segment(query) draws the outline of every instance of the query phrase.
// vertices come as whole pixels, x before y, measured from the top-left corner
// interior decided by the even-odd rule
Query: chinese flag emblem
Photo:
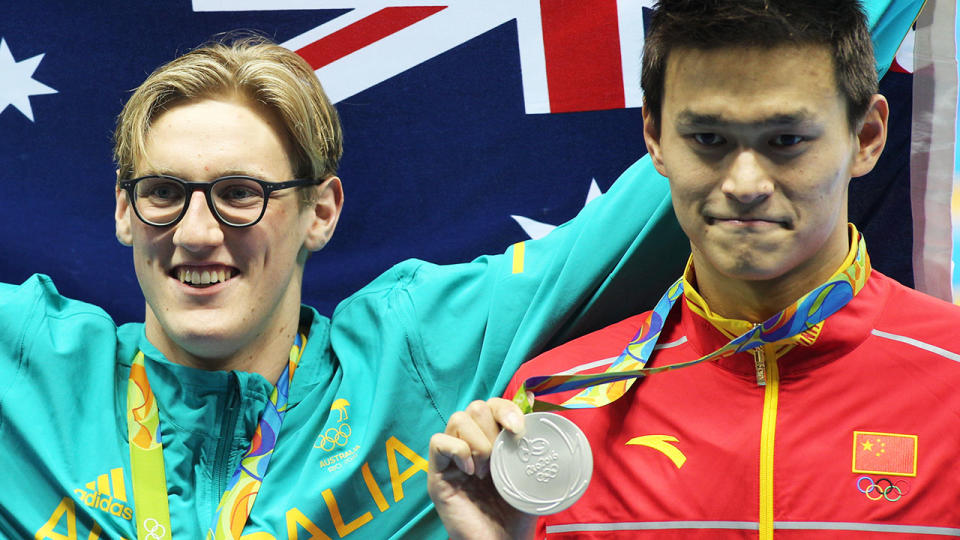
[[[918,437],[914,435],[853,431],[853,472],[857,473],[880,474],[900,476],[916,476],[917,451]]]

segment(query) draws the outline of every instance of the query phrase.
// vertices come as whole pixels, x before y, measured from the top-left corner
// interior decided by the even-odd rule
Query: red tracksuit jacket
[[[539,536],[552,538],[763,539],[905,539],[960,536],[960,308],[916,292],[873,270],[863,290],[851,302],[824,322],[815,340],[807,336],[790,349],[782,343],[642,379],[620,400],[601,408],[562,412],[583,429],[592,446],[594,475],[584,496],[566,511],[539,519]],[[637,332],[643,315],[638,315],[544,353],[520,368],[504,395],[510,398],[523,378],[568,370],[603,371]],[[718,349],[730,339],[683,300],[675,306],[648,367],[692,360]],[[543,397],[558,404],[573,392]],[[764,385],[758,384],[758,364],[762,366]]]

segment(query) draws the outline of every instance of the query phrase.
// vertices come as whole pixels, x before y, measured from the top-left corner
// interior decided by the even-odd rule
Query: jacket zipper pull
[[[757,382],[758,386],[765,386],[766,382],[766,370],[763,352],[762,349],[756,349],[754,357]]]
[[[766,369],[763,345],[752,350],[754,359],[757,384],[759,386],[766,386]]]

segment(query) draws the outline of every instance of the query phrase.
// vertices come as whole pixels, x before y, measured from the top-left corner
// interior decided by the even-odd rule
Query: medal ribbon
[[[825,282],[780,312],[735,338],[719,349],[695,360],[664,366],[648,368],[644,367],[651,356],[671,309],[683,292],[683,277],[672,284],[643,322],[637,334],[605,372],[596,374],[535,376],[526,379],[518,389],[513,399],[523,412],[602,407],[623,396],[638,377],[690,366],[749,350],[797,335],[817,325],[847,304],[864,287],[871,268],[862,235],[851,226],[853,241],[857,247],[853,263],[837,272]],[[531,392],[536,396],[567,391],[577,389],[585,389],[560,405],[540,401],[530,402],[527,393]]]
[[[128,382],[127,413],[135,512],[138,539],[172,539],[164,464],[160,434],[158,405],[148,382],[143,352],[139,350],[133,361]],[[239,538],[246,523],[274,450],[279,430],[287,409],[289,389],[307,339],[299,333],[289,354],[289,361],[272,392],[251,441],[250,447],[232,476],[220,500],[215,517],[206,538],[215,540]]]

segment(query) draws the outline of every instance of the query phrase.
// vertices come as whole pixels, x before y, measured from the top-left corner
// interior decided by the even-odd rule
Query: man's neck
[[[278,328],[265,329],[237,348],[214,341],[195,340],[190,343],[180,344],[169,337],[158,324],[146,324],[146,335],[149,341],[172,362],[193,368],[211,371],[229,371],[233,370],[260,374],[272,384],[276,384],[281,374],[289,361],[289,355],[298,331],[299,312],[297,318],[287,322]]]
[[[723,274],[709,264],[694,249],[693,262],[697,290],[712,311],[726,318],[744,320],[753,323],[761,323],[780,312],[829,279],[840,267],[846,259],[850,248],[837,245],[824,252],[822,257],[815,257],[801,264],[782,275],[772,279],[762,280],[740,279]]]
[[[710,280],[703,281],[697,273],[697,289],[706,302],[711,311],[729,319],[743,320],[753,323],[760,323],[768,319],[781,311],[828,278],[829,274],[809,287],[793,282],[781,283],[777,280],[759,281],[745,281],[733,280],[719,285]]]

